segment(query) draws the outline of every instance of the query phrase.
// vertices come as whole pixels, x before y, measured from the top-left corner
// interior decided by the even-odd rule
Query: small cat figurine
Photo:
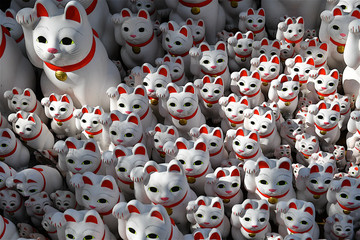
[[[42,121],[46,124],[48,120],[46,116],[45,115],[44,110],[36,96],[33,90],[29,88],[26,88],[23,90],[19,88],[15,87],[11,90],[9,90],[4,93],[4,98],[6,98],[8,102],[8,106],[9,108],[12,112],[16,112],[22,110],[29,113],[34,113],[38,115]]]
[[[244,122],[244,110],[249,108],[249,103],[247,95],[241,98],[237,95],[233,93],[232,93],[227,97],[222,97],[219,99],[219,103],[221,106],[220,116],[222,116],[221,127],[224,132],[225,132],[230,129],[237,129],[238,127],[242,127]]]
[[[249,31],[244,34],[240,33],[242,32],[237,32],[234,37],[229,37],[227,43],[227,49],[229,57],[229,66],[231,71],[238,71],[242,68],[249,68],[250,64],[251,56],[253,48],[252,47],[254,39],[254,34],[250,31]]]
[[[345,147],[340,145],[334,145],[335,151],[334,149],[333,154],[334,156],[336,161],[336,165],[340,172],[343,171],[345,171],[345,169],[349,168],[350,162],[346,156],[346,154]]]
[[[276,208],[277,212],[277,217],[279,224],[279,233],[283,236],[290,234],[295,234],[299,233],[303,234],[308,233],[315,239],[319,239],[319,227],[315,220],[315,208],[313,203],[293,198],[287,201],[281,201],[277,204]]]
[[[255,1],[251,0],[242,0],[240,1],[233,1],[227,2],[229,1],[220,2],[224,9],[226,14],[226,26],[225,26],[227,30],[231,30],[237,27],[238,26],[238,22],[239,14],[245,9],[252,8],[256,8],[256,4]]]
[[[47,97],[46,97],[41,100],[41,104],[45,107],[45,113],[48,118],[53,119],[51,123],[51,128],[55,133],[57,138],[62,139],[66,137],[79,137],[81,131],[77,129],[76,120],[73,114],[75,109],[73,102],[71,98],[68,94],[60,95],[54,93]]]
[[[257,11],[252,8],[248,8],[247,12],[241,12],[239,15],[239,22],[238,26],[240,31],[243,32],[251,31],[254,35],[254,40],[257,41],[261,40],[266,37],[268,37],[267,33],[265,29],[265,11],[263,8],[259,8]]]
[[[301,134],[304,133],[305,128],[304,123],[305,122],[301,119],[288,119],[282,123],[281,126],[280,131],[280,135],[282,138],[282,144],[288,144],[290,145],[292,150],[295,150],[296,136]]]
[[[171,81],[179,86],[181,86],[185,85],[188,81],[188,79],[184,71],[190,68],[185,66],[184,58],[180,56],[174,57],[169,54],[167,54],[162,58],[156,59],[156,63],[158,66],[163,65],[164,65],[168,66],[170,73]]]
[[[308,166],[310,162],[310,158],[313,153],[316,153],[320,151],[319,141],[317,137],[313,135],[305,133],[301,133],[303,134],[296,135],[295,138],[296,139],[295,148],[297,151],[296,158],[297,162],[303,165]]]
[[[228,43],[228,40],[229,38],[234,36],[234,33],[226,31],[227,30],[222,30],[222,31],[217,33],[217,38],[218,36],[219,41],[223,41],[227,43]]]
[[[16,225],[18,229],[18,233],[20,237],[26,238],[30,237],[30,234],[39,232],[31,225],[26,223],[17,223]]]
[[[328,52],[328,44],[326,43],[320,43],[318,38],[314,39],[312,39],[308,41],[304,41],[302,42],[300,47],[301,47],[299,54],[304,58],[311,57],[314,59],[315,65],[315,69],[317,70],[322,67],[323,67],[328,70],[327,59],[329,53]]]
[[[25,57],[26,53],[24,35],[22,30],[21,25],[16,22],[16,13],[14,9],[8,8],[5,12],[1,11],[0,12],[0,24],[4,26],[9,32],[11,36],[16,42],[21,51],[24,55]]]
[[[339,122],[339,126],[342,131],[346,130],[348,122],[350,118],[351,111],[351,105],[350,98],[347,96],[343,96],[339,94],[337,94],[333,97],[335,98],[331,101],[336,101],[339,103],[340,107],[340,113],[341,117]]]
[[[276,123],[277,129],[281,129],[281,124],[285,121],[280,111],[279,105],[276,103],[270,101],[268,102],[264,102],[263,101],[262,106],[266,108],[266,107],[272,110],[275,118],[276,118]]]
[[[310,76],[311,70],[315,70],[315,66],[314,59],[311,57],[306,58],[306,59],[301,57],[300,55],[296,55],[294,58],[290,58],[285,61],[286,69],[285,67],[284,73],[290,75],[293,77],[296,75],[300,76],[299,77],[299,81],[302,86],[301,91],[305,96],[308,92],[306,85],[308,81]]]
[[[292,77],[288,76],[284,74],[281,74],[278,79],[274,80],[271,82],[268,94],[270,100],[277,103],[279,106],[280,111],[282,115],[285,119],[291,119],[293,116],[296,109],[298,105],[298,96],[300,92],[300,80],[297,74]]]
[[[219,99],[224,95],[224,90],[223,81],[221,77],[216,77],[213,81],[210,76],[206,75],[201,79],[195,80],[194,85],[196,86],[198,94],[201,98],[199,101],[200,108],[206,119],[206,120],[210,120],[214,123],[218,123],[222,121],[219,113],[221,106],[219,103]]]
[[[221,234],[217,228],[205,229],[200,228],[200,229],[195,230],[192,234],[187,234],[184,236],[184,240],[221,240]]]
[[[12,240],[16,240],[20,237],[17,230],[16,225],[8,219],[0,215],[0,226],[2,237],[3,239]]]
[[[232,212],[232,207],[236,204],[238,204],[243,201],[243,194],[241,188],[240,190],[241,184],[241,179],[239,167],[233,166],[224,168],[220,167],[216,168],[215,172],[211,173],[206,176],[206,180],[205,190],[206,196],[217,197],[221,198],[223,202],[225,210],[225,214],[230,217]]]
[[[262,54],[264,54],[269,58],[270,58],[275,55],[279,56],[280,58],[280,41],[276,40],[271,41],[267,38],[263,38],[262,40],[258,41],[254,41],[253,45],[252,58],[258,57]]]
[[[152,21],[154,22],[159,19],[160,16],[159,15],[158,11],[157,11],[155,2],[152,0],[133,0],[129,2],[131,2],[133,6],[132,5],[132,9],[134,12],[138,12],[142,9],[147,10],[150,16]]]
[[[196,79],[202,78],[204,75],[208,75],[212,77],[216,77],[220,76],[223,80],[225,92],[229,90],[230,86],[230,82],[229,80],[230,76],[230,72],[228,66],[228,56],[225,42],[219,41],[213,47],[204,42],[200,44],[198,48],[196,47],[191,48],[189,53],[191,57],[191,61],[190,70]]]
[[[230,232],[230,222],[225,213],[223,201],[220,197],[211,197],[199,196],[196,200],[188,202],[188,204],[186,208],[187,212],[186,216],[188,220],[192,225],[191,226],[192,231],[201,228],[216,228],[220,231],[222,238],[226,239]]]
[[[271,227],[269,222],[270,214],[269,209],[269,205],[267,201],[262,199],[263,200],[246,199],[240,204],[236,204],[232,209],[231,219],[232,225],[231,232],[233,239],[245,240],[248,239],[263,239],[267,234],[271,232]]]
[[[339,81],[339,73],[337,69],[333,69],[328,74],[325,68],[320,68],[317,72],[317,77],[312,81],[308,82],[307,87],[310,92],[306,97],[312,101],[312,103],[317,104],[320,100],[324,100],[328,103],[329,99],[334,99],[336,94],[337,94],[337,89]]]
[[[347,146],[346,158],[347,160],[356,164],[360,164],[360,136],[357,134],[356,134],[350,139],[348,139]]]
[[[192,18],[188,18],[186,21],[186,24],[190,29],[192,33],[193,39],[194,40],[193,45],[197,47],[204,41],[205,41],[205,25],[204,21],[200,19],[198,20],[193,20]],[[222,39],[221,41],[223,41]]]
[[[233,72],[231,75],[231,91],[234,93],[243,97],[246,96],[248,99],[249,103],[249,107],[252,108],[261,104],[265,99],[263,94],[261,91],[261,85],[262,87],[261,78],[259,72],[256,70],[252,72],[249,72],[245,67],[238,72]]]
[[[27,167],[30,160],[30,154],[29,150],[25,147],[19,139],[18,140],[13,132],[13,131],[8,128],[0,128],[0,160],[16,170],[21,170],[26,168]]]
[[[287,42],[283,40],[281,41],[280,42],[280,58],[283,65],[288,58],[292,58],[294,57],[296,53],[295,54],[295,49],[292,44]]]
[[[48,194],[48,193],[42,191],[34,194],[29,197],[30,198],[25,201],[25,204],[27,215],[29,215],[32,223],[36,226],[34,227],[39,227],[41,226],[41,222],[45,213],[44,210],[44,206],[51,205],[52,205],[52,202]]]
[[[309,39],[310,40],[317,38],[317,34],[316,29],[306,29],[303,37],[303,40]]]
[[[120,13],[113,15],[112,20],[115,26],[114,28],[115,34],[115,39],[118,44],[122,46],[120,53],[126,67],[131,68],[142,65],[144,63],[154,64],[156,58],[163,56],[163,50],[159,41],[155,36],[152,22],[148,11],[143,9],[138,12],[137,15],[133,14],[128,8],[123,8]]]
[[[296,116],[294,117],[301,119],[306,119],[307,114],[308,110],[308,108],[312,103],[312,101],[305,97],[299,97],[298,103],[298,107],[296,111]]]
[[[65,238],[64,232],[62,228],[57,229],[56,227],[51,224],[52,223],[52,219],[55,214],[59,212],[58,209],[56,209],[53,207],[49,205],[45,205],[47,206],[44,206],[44,213],[43,218],[41,222],[41,225],[50,237],[50,238],[54,240],[58,240],[64,238]]]
[[[79,207],[74,194],[73,192],[65,190],[58,190],[50,194],[50,197],[54,204],[54,207],[58,210],[62,212],[66,211],[68,209],[78,209]]]
[[[4,217],[5,217],[12,221],[16,223],[23,222],[28,220],[28,216],[27,216],[23,198],[17,191],[9,189],[5,189],[0,191],[0,200],[1,206],[0,206],[3,211]]]
[[[353,219],[351,216],[337,213],[333,215],[326,218],[326,221],[324,227],[324,234],[326,239],[333,240],[337,240],[342,238],[347,239],[353,239],[354,231],[354,226]]]
[[[275,158],[279,159],[283,157],[287,157],[288,158],[293,162],[292,154],[291,152],[292,150],[290,145],[286,144],[285,145],[281,145],[277,148],[275,149],[274,156]]]
[[[304,26],[304,18],[302,17],[295,18],[287,17],[284,22],[280,22],[278,25],[277,34],[276,32],[276,37],[279,41],[284,40],[289,43],[291,43],[294,47],[297,54],[300,50],[300,44],[303,39],[304,33],[305,33]]]

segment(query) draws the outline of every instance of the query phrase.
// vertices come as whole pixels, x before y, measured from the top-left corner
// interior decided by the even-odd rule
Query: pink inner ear
[[[140,147],[137,147],[135,151],[135,155],[146,155],[146,149],[142,146],[138,146]]]
[[[25,90],[24,92],[24,96],[26,96],[30,97],[30,91],[29,90]]]
[[[293,202],[292,201],[289,205],[289,208],[292,208],[297,209],[297,207],[295,203]]]
[[[342,183],[341,187],[351,187],[351,182],[347,179],[345,179]]]
[[[137,207],[132,205],[128,205],[128,209],[129,213],[136,213],[140,214],[140,212],[137,208]]]
[[[312,166],[310,170],[310,175],[312,173],[319,172],[319,169],[317,165],[313,165],[315,166]]]
[[[258,163],[258,165],[260,169],[265,168],[270,168],[268,164],[269,163],[264,162],[266,161],[261,161],[261,159]]]
[[[312,215],[313,215],[313,209],[311,207],[307,207],[305,210],[305,212],[307,212]]]
[[[194,240],[204,240],[205,239],[202,233],[200,232],[196,232],[194,236]]]
[[[125,152],[119,149],[117,149],[116,148],[115,153],[116,158],[126,156]]]
[[[109,180],[105,180],[101,183],[101,187],[108,188],[112,190],[113,190],[113,183]]]
[[[143,88],[136,88],[135,93],[135,94],[145,96],[145,92]]]
[[[98,224],[98,221],[96,217],[92,215],[88,216],[87,215],[85,222],[88,222]]]
[[[2,134],[2,138],[3,137],[11,139],[11,137],[9,133],[8,133],[6,129]]]
[[[236,132],[236,136],[240,136],[238,135],[243,136],[244,136],[244,133],[243,129],[239,128]]]
[[[227,176],[226,175],[224,171],[223,170],[219,170],[216,176],[216,178],[219,178]]]
[[[182,142],[178,141],[180,142],[176,142],[176,146],[179,150],[182,149],[187,149],[186,145]]]
[[[197,145],[196,143],[195,150],[200,150],[204,152],[206,152],[207,148],[206,144],[202,142],[199,142]]]
[[[67,222],[76,222],[76,220],[71,216],[67,214],[65,214],[64,217]]]
[[[146,11],[142,10],[140,10],[138,14],[138,17],[145,18],[143,19],[148,19],[148,15]]]
[[[133,124],[138,125],[139,123],[139,121],[137,117],[135,116],[131,116],[128,118],[128,122],[135,123]]]
[[[240,173],[238,169],[234,169],[231,173],[230,176],[234,177],[239,176],[240,176]]]
[[[180,33],[186,37],[188,36],[188,32],[186,28],[184,27],[183,26],[180,30]]]
[[[79,10],[74,6],[71,6],[67,8],[66,12],[65,17],[67,20],[71,20],[75,21],[79,23],[81,23],[81,18]]]
[[[260,9],[258,14],[262,16],[265,16],[265,12],[264,9],[260,8],[262,9]]]
[[[12,93],[15,95],[18,95],[19,94],[17,90],[16,89],[12,89]]]
[[[221,204],[219,202],[215,202],[213,205],[213,207],[221,209]]]
[[[188,92],[194,94],[195,92],[194,87],[192,85],[188,85],[187,87],[186,85],[185,92]]]
[[[82,177],[84,184],[93,185],[92,181],[91,180],[91,179],[86,176],[84,176]]]
[[[211,82],[209,76],[207,75],[205,76],[204,76],[203,80],[203,84],[208,83],[210,83]]]
[[[203,200],[199,200],[198,202],[198,206],[202,205],[206,206],[205,202]]]
[[[65,102],[70,103],[70,102],[67,96],[63,96],[61,99],[61,102]]]
[[[256,133],[251,133],[249,136],[250,139],[254,139],[253,140],[258,142],[258,137]]]
[[[328,173],[332,174],[333,172],[333,168],[330,166],[326,168],[325,172]]]
[[[154,211],[151,213],[151,217],[155,217],[161,220],[162,221],[164,221],[164,219],[162,215],[159,211]]]
[[[123,18],[128,17],[132,16],[131,15],[129,11],[124,9],[124,10],[121,11],[121,14]]]
[[[290,170],[290,163],[288,162],[282,162],[279,167],[279,169],[283,169]]]
[[[201,44],[200,48],[201,52],[209,51],[210,50],[208,46],[204,44]]]
[[[253,205],[252,207],[251,203],[249,203],[245,205],[245,210],[249,209],[253,209]]]
[[[147,66],[142,66],[142,69],[143,73],[151,73],[150,68]]]
[[[255,14],[253,9],[251,7],[249,10],[248,8],[247,15],[254,15]]]
[[[338,8],[334,8],[333,11],[333,16],[336,16],[341,15],[339,16],[343,15],[341,10],[339,9],[341,8],[336,7]]]
[[[172,23],[170,22],[168,22],[168,27],[169,31],[174,31],[174,27]]]
[[[173,135],[175,135],[175,133],[174,129],[169,129],[168,132],[168,134]]]
[[[36,6],[37,17],[49,17],[49,15],[46,9],[41,3],[37,3]]]
[[[214,131],[213,136],[215,136],[219,138],[222,138],[222,132],[218,129]]]
[[[96,147],[94,143],[90,142],[85,145],[85,150],[90,150],[88,151],[96,152]]]
[[[112,113],[111,115],[110,113],[110,117],[113,122],[116,121],[120,121],[120,120],[117,115]]]

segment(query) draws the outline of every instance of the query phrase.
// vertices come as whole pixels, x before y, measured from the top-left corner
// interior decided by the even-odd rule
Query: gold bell
[[[348,210],[347,210],[343,210],[343,213],[347,215],[348,215],[352,212]]]
[[[256,234],[254,233],[250,233],[248,234],[250,238],[251,237],[252,238],[256,236]]]
[[[268,198],[268,202],[272,204],[274,204],[278,203],[278,199],[273,197],[269,197],[271,198]]]
[[[296,44],[294,43],[292,43],[292,45],[294,48]]]
[[[290,106],[291,103],[289,102],[285,102],[285,106]]]
[[[67,80],[67,74],[65,72],[61,71],[56,71],[55,74],[55,76],[58,80],[63,81]]]
[[[318,199],[322,196],[318,195],[313,195],[314,200],[315,199]]]
[[[196,15],[200,13],[200,8],[198,7],[192,7],[191,9],[191,13],[195,15]]]
[[[89,138],[94,138],[94,136],[92,135],[88,135]]]
[[[132,49],[133,53],[138,54],[141,52],[141,48],[139,47],[134,46],[133,48],[132,46]]]
[[[165,157],[165,153],[160,153],[160,157],[164,158]]]
[[[130,183],[130,189],[133,190],[134,190],[134,183]]]
[[[236,124],[235,123],[231,123],[231,127],[236,127]]]
[[[236,8],[238,7],[238,2],[236,1],[231,1],[231,7]]]
[[[64,124],[61,122],[57,122],[58,127],[59,126],[62,126]]]
[[[157,105],[158,104],[158,100],[156,99],[151,99],[150,103],[152,104],[150,105]]]
[[[344,52],[344,48],[346,47],[342,46],[337,46],[337,52],[341,54],[345,53]]]
[[[166,208],[166,210],[169,216],[171,216],[173,212],[172,208]]]
[[[191,184],[196,182],[196,178],[192,177],[187,177],[187,179],[188,183],[192,183]]]
[[[264,86],[268,86],[268,83],[266,82],[262,82],[263,87]]]
[[[181,124],[182,126],[187,124],[187,120],[185,119],[180,119],[179,122],[180,126]]]
[[[324,96],[319,96],[317,97],[321,100],[324,100]]]
[[[229,203],[230,201],[230,199],[223,199],[223,203]]]
[[[305,159],[309,159],[309,156],[304,156]]]
[[[213,105],[211,103],[208,103],[207,105],[210,109]]]
[[[0,161],[5,161],[5,158],[4,157],[0,157]]]
[[[240,59],[242,60],[240,61],[245,62],[246,60],[246,58],[244,57]]]
[[[320,134],[324,135],[328,132],[323,130],[322,130],[321,129]]]

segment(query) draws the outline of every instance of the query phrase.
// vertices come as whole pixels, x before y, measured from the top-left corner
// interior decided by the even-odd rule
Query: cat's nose
[[[135,38],[137,36],[135,35],[130,35],[130,37]]]
[[[245,92],[246,91],[250,90],[250,88],[244,88]]]
[[[213,95],[208,95],[209,98],[213,97]]]
[[[172,48],[172,46],[170,45],[167,46],[170,48]]]
[[[291,226],[296,229],[300,228],[299,227],[295,225]]]
[[[79,171],[83,168],[75,168],[75,170]]]
[[[326,125],[330,123],[328,122],[324,122],[325,125],[326,123]]]
[[[244,52],[245,50],[245,52],[249,50],[247,49],[243,49]]]
[[[129,111],[125,111],[126,114],[131,114],[133,112]]]
[[[55,48],[48,48],[48,52],[54,54],[58,52],[59,51]]]
[[[323,189],[325,188],[321,186],[317,189]]]
[[[216,66],[211,66],[212,69],[216,69]]]
[[[264,73],[265,76],[271,75],[268,73]]]
[[[257,27],[258,25],[257,24],[253,24],[253,27]]]
[[[270,192],[275,192],[277,190],[275,189],[269,189]]]
[[[347,34],[341,33],[340,36],[345,37],[346,35]]]
[[[231,191],[224,191],[229,194],[233,192]]]
[[[158,147],[162,149],[163,147],[163,145],[158,145],[160,146]]]
[[[150,93],[155,92],[153,89],[148,89],[148,90]]]
[[[184,111],[182,109],[178,109],[177,112],[182,113]]]
[[[289,93],[290,96],[294,95],[294,93],[290,92],[292,93]]]
[[[348,202],[349,205],[353,205],[355,203],[351,202]]]
[[[193,171],[193,169],[191,168],[186,168],[185,170],[189,172]]]
[[[160,198],[161,200],[166,201],[170,198],[167,197],[164,197]]]
[[[325,87],[321,87],[322,90],[325,90],[327,88]]]

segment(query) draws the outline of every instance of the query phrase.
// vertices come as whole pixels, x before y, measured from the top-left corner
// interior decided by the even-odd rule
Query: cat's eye
[[[209,60],[204,60],[203,63],[205,64],[209,64],[210,63]]]
[[[276,68],[271,68],[270,70],[271,72],[275,72],[276,70]]]
[[[340,5],[340,6],[343,10],[347,9],[347,6],[345,5]]]
[[[16,128],[20,128],[20,126],[19,125],[15,125]]]
[[[301,221],[301,224],[306,225],[309,223],[306,221]]]
[[[213,142],[212,143],[211,141],[210,146],[215,147],[217,146],[217,143]]]
[[[66,237],[70,239],[75,239],[75,237],[71,234],[67,234]]]
[[[145,28],[139,28],[139,32],[144,32],[145,30]]]
[[[94,120],[96,121],[91,122],[94,124],[98,124],[98,121]]]
[[[30,189],[29,191],[30,193],[34,193],[38,190],[34,189]]]
[[[151,5],[150,4],[146,4],[146,8],[151,8]]]
[[[304,71],[306,72],[304,73],[309,73],[310,71],[310,69],[308,69]]]
[[[264,71],[265,70],[264,67],[259,67],[259,69],[258,67],[259,71]]]
[[[72,159],[68,159],[67,162],[70,164],[74,164],[76,162]]]
[[[321,115],[318,115],[317,117],[318,119],[322,119],[325,118]]]
[[[201,91],[205,92],[208,92],[208,89],[205,88]]]
[[[260,126],[265,129],[268,127],[265,125]]]
[[[211,219],[214,220],[218,219],[218,216],[211,216]]]
[[[264,54],[266,52],[264,50],[260,50],[260,54]]]
[[[113,135],[117,135],[118,134],[114,131],[109,132]]]
[[[13,105],[14,104],[18,103],[16,101],[12,101]]]
[[[255,122],[253,121],[249,122],[253,125],[255,125]]]
[[[144,87],[145,86],[148,86],[148,83],[147,82],[143,82]]]
[[[179,41],[175,41],[175,45],[178,45],[179,46],[183,44]]]
[[[317,184],[318,183],[317,180],[313,179],[310,181],[312,184]]]
[[[262,23],[263,21],[264,20],[260,19],[259,18],[258,23]]]
[[[220,90],[215,90],[214,92],[215,94],[219,94],[220,92]]]
[[[9,146],[8,145],[4,143],[0,145],[2,146],[1,147],[5,148],[5,147]]]
[[[338,119],[335,117],[331,117],[330,120],[332,121],[336,121]]]
[[[289,216],[285,218],[288,220],[291,221],[293,220],[293,218]]]
[[[269,183],[265,180],[260,180],[259,182],[264,185],[267,185]]]
[[[65,112],[68,110],[65,108],[60,108],[60,111]]]
[[[296,86],[292,89],[296,91],[298,90],[298,87]]]
[[[331,27],[335,30],[339,30],[341,28],[339,26],[335,25],[334,25]]]
[[[189,107],[193,105],[191,104],[193,103],[187,102],[184,104],[185,107]]]
[[[311,55],[313,53],[310,51],[305,52],[309,55]]]
[[[181,188],[179,186],[175,186],[171,188],[170,191],[172,192],[176,192],[180,191]]]
[[[319,84],[322,84],[322,80],[317,80],[318,85]]]
[[[276,184],[282,186],[287,184],[287,182],[283,180],[280,181]]]
[[[292,33],[292,32],[291,28],[289,31],[288,29],[288,33]]]
[[[223,189],[221,188],[225,188],[225,185],[224,184],[220,184],[219,183],[218,188]]]
[[[299,68],[295,68],[293,69],[295,72],[299,72],[301,70]]]
[[[348,195],[344,193],[343,193],[339,195],[341,196],[339,197],[344,198],[348,198]]]
[[[174,103],[169,103],[169,106],[174,107],[176,107],[176,104]]]
[[[246,148],[251,150],[252,148],[253,150],[253,146],[251,145],[247,145]]]
[[[123,136],[130,138],[128,137],[133,137],[133,134],[131,133],[127,133]]]
[[[301,33],[302,31],[302,29],[299,29],[298,32]]]
[[[237,45],[238,48],[242,48],[242,45],[240,44]]]
[[[165,40],[168,42],[170,41],[170,40],[167,36]]]
[[[159,236],[158,235],[154,233],[151,233],[147,235],[147,238],[154,239],[159,238]]]
[[[221,58],[217,60],[217,63],[221,63],[224,62],[224,59],[221,59]]]
[[[159,83],[158,82],[155,86],[158,88],[164,87],[163,86],[163,84]]]
[[[253,21],[254,20],[250,19],[249,18],[248,23],[252,23]]]
[[[179,71],[180,70],[174,69],[173,72],[178,73]]]
[[[339,231],[343,230],[340,228],[336,228],[335,230],[339,232]]]
[[[282,92],[283,90],[284,92],[288,90],[287,88],[282,88]]]
[[[143,5],[140,3],[138,3],[137,6],[140,7]]]
[[[182,164],[185,164],[185,161],[181,159],[178,161]]]
[[[240,87],[241,86],[244,86],[246,84],[243,82],[239,82]]]
[[[84,123],[88,122],[84,119],[82,119],[82,122]]]
[[[192,164],[197,166],[202,164],[204,163],[200,160],[198,160],[194,162],[194,163]]]
[[[360,201],[360,196],[356,196],[358,197],[355,197],[355,200]]]
[[[248,217],[245,217],[244,220],[248,222],[248,221],[252,220]]]
[[[150,191],[156,193],[154,192],[158,192],[158,189],[155,187],[149,187],[149,189]]]
[[[129,229],[128,227],[128,231],[133,234],[137,233],[136,232],[135,229],[134,229],[130,227]]]
[[[242,114],[243,114],[243,110],[239,110],[239,113]]]
[[[252,43],[250,43],[249,42],[248,47],[252,47]]]
[[[95,238],[95,237],[91,235],[87,235],[82,239],[85,240],[90,240]]]
[[[255,88],[256,86],[256,84],[250,84],[250,87]]]
[[[32,131],[32,129],[30,128],[26,128],[26,131]]]
[[[123,29],[126,33],[127,31],[128,33],[129,29],[128,27],[124,27]]]
[[[60,42],[60,44],[66,45],[70,45],[74,44],[74,41],[70,38],[67,37],[63,38]]]
[[[142,107],[138,104],[136,104],[132,107],[135,109],[138,109]]]
[[[121,103],[120,102],[119,107],[124,108],[125,106],[125,104]]]
[[[231,108],[227,108],[227,111],[230,112],[233,110]]]
[[[238,146],[241,144],[237,141],[234,141],[234,143],[237,147]]]
[[[327,180],[323,183],[328,184],[332,183],[331,182],[331,180]]]
[[[196,33],[197,35],[201,34],[198,30]]]
[[[317,56],[318,58],[322,58],[323,56],[323,54],[318,54]]]
[[[90,199],[87,195],[83,195],[83,199],[88,201]]]
[[[10,27],[6,27],[6,29],[10,32],[12,29]]]
[[[156,143],[160,141],[158,139],[154,139],[154,143],[155,141]]]
[[[231,187],[235,188],[239,186],[239,184],[237,183],[232,183]]]
[[[90,165],[92,162],[90,160],[86,160],[82,162],[82,165]]]
[[[259,221],[261,222],[265,222],[267,220],[264,218],[260,218]]]
[[[18,189],[19,192],[23,192],[23,190],[22,189]]]
[[[29,104],[27,102],[23,102],[23,103],[21,104],[25,106]]]
[[[276,56],[276,52],[271,52],[270,55],[274,56],[275,54]]]
[[[204,216],[201,214],[197,214],[197,217],[202,218]]]
[[[41,36],[40,35],[37,39],[38,42],[41,43],[47,43],[47,39],[45,37]]]
[[[96,202],[103,204],[108,202],[109,201],[103,198],[100,199]]]
[[[331,81],[328,85],[332,87],[332,86],[336,85],[332,82]]]

